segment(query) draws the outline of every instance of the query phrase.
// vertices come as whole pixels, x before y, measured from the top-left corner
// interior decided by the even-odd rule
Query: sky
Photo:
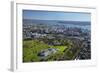
[[[86,13],[72,12],[62,12],[48,11],[44,11],[30,10],[23,10],[23,19],[30,19],[43,20],[58,20],[71,21],[91,21],[91,14],[90,13]]]

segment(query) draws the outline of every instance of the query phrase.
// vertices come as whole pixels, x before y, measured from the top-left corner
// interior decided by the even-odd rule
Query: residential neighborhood
[[[91,44],[90,40],[91,40],[90,30],[78,28],[79,27],[67,27],[63,25],[64,26],[55,26],[57,25],[53,26],[52,25],[50,26],[49,24],[49,26],[46,24],[34,24],[30,23],[32,24],[23,25],[23,39],[26,40],[38,40],[41,44],[41,42],[47,44],[48,46],[48,48],[44,48],[40,50],[37,54],[37,55],[42,62],[42,60],[45,61],[47,60],[47,57],[49,57],[57,53],[58,51],[59,53],[59,47],[55,47],[57,46],[68,46],[69,43],[69,47],[68,48],[64,48],[62,54],[63,52],[62,56],[54,60],[80,60],[91,59],[91,49],[90,45],[91,47],[90,43]],[[68,53],[69,56],[65,55]],[[65,54],[63,53],[66,52]],[[53,45],[54,47],[52,47]],[[71,42],[68,42],[69,41]],[[69,55],[70,54],[72,55]]]

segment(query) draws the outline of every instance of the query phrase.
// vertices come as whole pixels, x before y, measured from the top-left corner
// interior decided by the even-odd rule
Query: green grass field
[[[42,50],[44,50],[50,48],[54,48],[58,50],[60,55],[60,52],[62,54],[64,50],[68,48],[67,46],[51,46],[47,44],[45,44],[45,43],[38,40],[24,40],[23,43],[23,62],[35,62],[33,61],[37,62],[40,61],[39,55],[38,57],[37,54]]]
[[[62,52],[69,47],[65,46],[50,46],[50,48],[55,48],[59,50],[61,52]]]
[[[49,48],[50,47],[46,44],[42,42],[40,42],[37,40],[25,40],[27,41],[23,41],[23,61],[25,62],[38,61],[39,61],[39,57],[37,55],[41,50]]]

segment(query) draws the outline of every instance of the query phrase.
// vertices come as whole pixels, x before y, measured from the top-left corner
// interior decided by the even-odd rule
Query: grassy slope
[[[49,45],[42,42],[40,42],[37,40],[26,40],[28,41],[23,41],[23,61],[26,62],[36,61],[40,61],[40,59],[37,55],[41,50],[51,48],[57,48],[59,50],[59,54],[61,52],[62,53],[65,49],[66,48],[68,47],[66,46],[49,46]]]

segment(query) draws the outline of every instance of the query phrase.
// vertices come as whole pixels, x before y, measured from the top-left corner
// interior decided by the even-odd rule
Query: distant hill
[[[59,23],[65,24],[69,24],[82,25],[90,25],[91,23],[90,22],[82,21],[59,21]]]
[[[70,24],[83,26],[92,24],[90,23],[92,22],[82,21],[64,21],[52,20],[39,20],[27,19],[23,19],[23,23],[24,25],[35,24],[41,24],[54,25],[65,25]]]

